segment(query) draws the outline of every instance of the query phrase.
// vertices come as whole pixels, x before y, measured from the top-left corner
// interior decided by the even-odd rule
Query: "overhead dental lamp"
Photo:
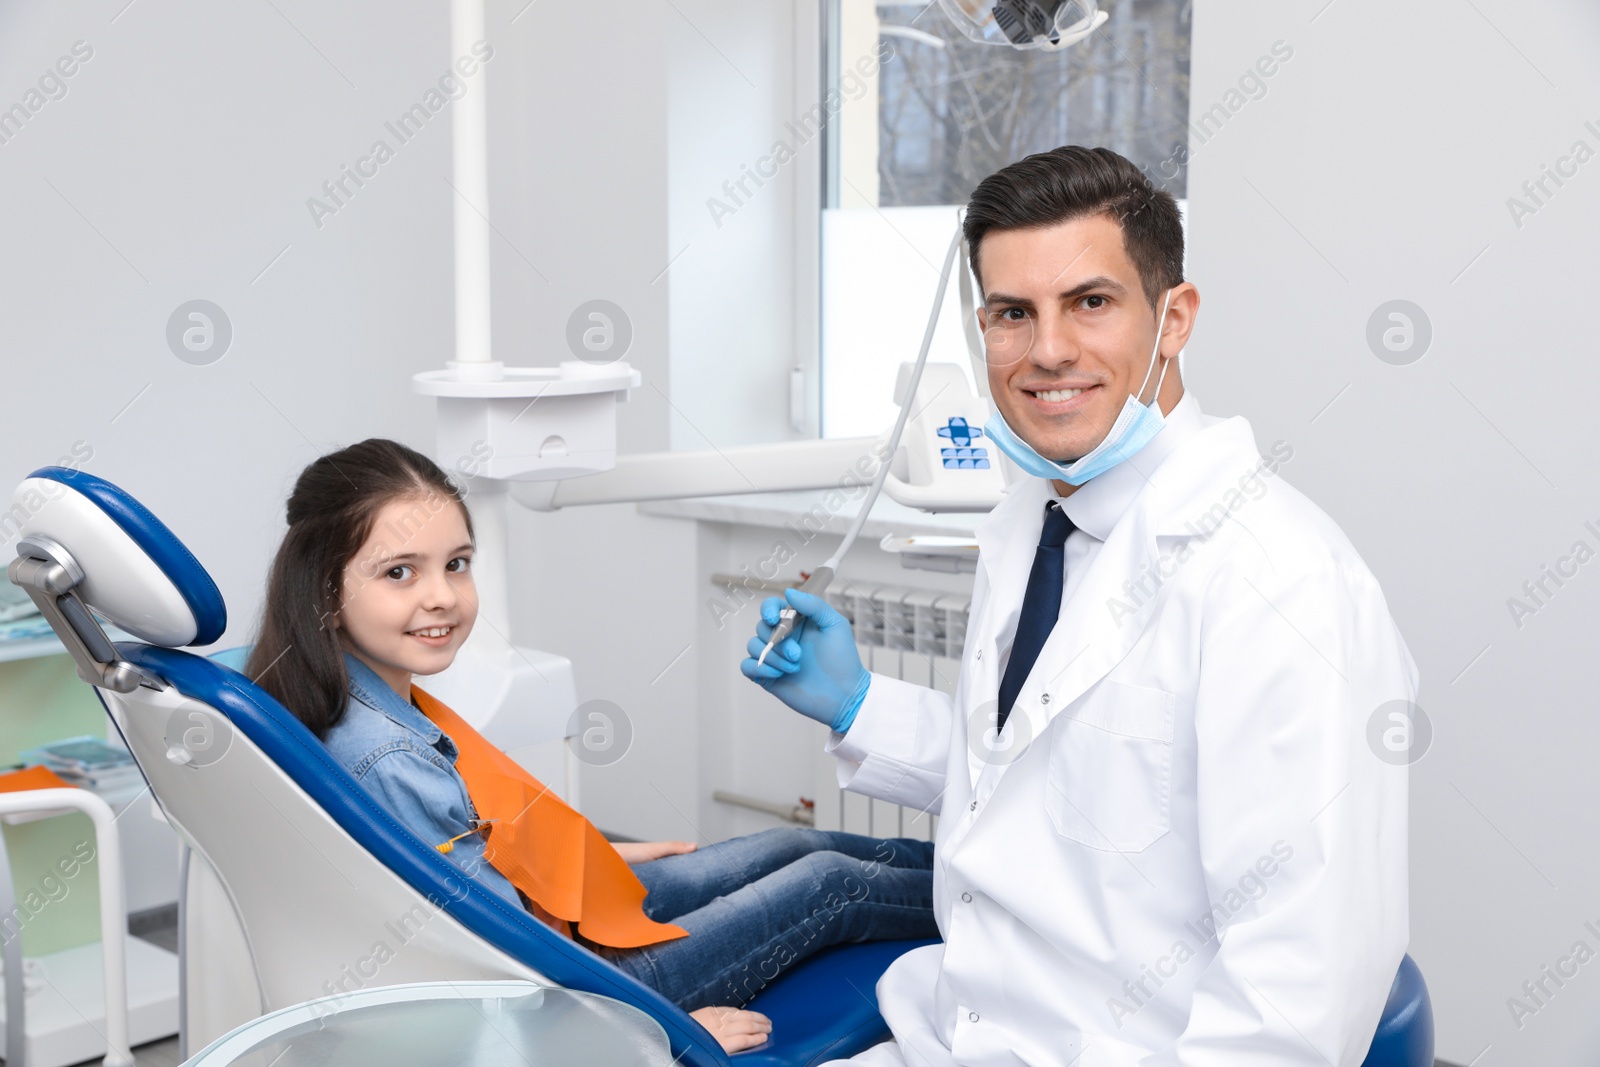
[[[1016,49],[1054,51],[1064,49],[1090,36],[1109,19],[1109,13],[1099,10],[1096,0],[939,0],[940,5],[948,16],[967,37],[980,43],[1011,47]]]

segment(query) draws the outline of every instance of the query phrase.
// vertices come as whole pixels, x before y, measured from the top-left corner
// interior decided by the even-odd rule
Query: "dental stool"
[[[1429,995],[1422,974],[1416,964],[1408,954],[1402,960],[1370,1049],[1362,1067],[1434,1067],[1434,1026]]]
[[[215,583],[186,547],[145,507],[113,484],[83,472],[53,466],[34,472],[17,490],[13,515],[25,515],[10,578],[29,591],[107,710],[142,770],[162,811],[191,850],[184,890],[184,1022],[191,1051],[251,1018],[320,997],[412,982],[525,979],[613,998],[650,1014],[667,1033],[677,1063],[702,1067],[804,1067],[852,1055],[889,1036],[873,992],[879,977],[896,957],[929,941],[878,942],[837,947],[809,959],[763,989],[749,1007],[773,1018],[774,1037],[764,1045],[731,1058],[699,1024],[659,994],[480,886],[384,811],[301,722],[242,674],[179,648],[214,643],[226,629],[225,605]],[[112,645],[95,614],[142,640]]]
[[[899,955],[937,942],[889,941],[837,947],[814,956],[765,988],[748,1006],[773,1018],[773,1040],[731,1057],[689,1016],[655,992],[476,883],[384,811],[301,722],[242,674],[180,648],[219,640],[227,620],[222,596],[202,565],[156,517],[117,486],[81,471],[47,466],[19,486],[12,513],[25,516],[9,577],[28,590],[98,695],[141,768],[162,811],[191,850],[184,890],[184,1022],[191,1051],[258,1015],[321,997],[405,983],[510,979],[531,980],[613,998],[650,1014],[666,1032],[678,1062],[694,1067],[806,1067],[855,1054],[889,1036],[876,1004],[876,980]],[[1364,1067],[1432,1067],[1432,1010],[1419,970],[1404,958]],[[141,639],[112,645],[95,614]]]

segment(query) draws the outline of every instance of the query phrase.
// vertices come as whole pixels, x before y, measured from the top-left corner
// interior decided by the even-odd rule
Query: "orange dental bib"
[[[647,891],[620,855],[591,823],[484,738],[448,707],[415,686],[411,694],[418,708],[453,741],[459,751],[456,765],[480,820],[494,824],[486,838],[485,859],[541,910],[558,920],[575,923],[585,939],[617,949],[640,947],[688,936],[683,928],[650,920],[641,909]]]

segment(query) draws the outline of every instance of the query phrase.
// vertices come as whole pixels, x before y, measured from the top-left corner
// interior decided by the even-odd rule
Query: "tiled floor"
[[[137,1067],[178,1067],[181,1063],[178,1052],[178,1042],[176,1036],[133,1049]],[[133,923],[135,936],[173,952],[177,952],[177,937],[175,909],[170,916],[161,916],[162,925]]]
[[[142,1046],[133,1050],[137,1067],[179,1067],[178,1042],[176,1036]],[[177,952],[177,938],[176,915],[174,910],[170,917],[170,922],[137,930],[136,935],[149,942],[173,952]]]
[[[175,1037],[142,1046],[134,1050],[136,1067],[179,1067],[181,1061],[178,1055],[178,1042]]]

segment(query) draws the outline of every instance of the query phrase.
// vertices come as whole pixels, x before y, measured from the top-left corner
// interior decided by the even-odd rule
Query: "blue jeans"
[[[837,944],[884,939],[938,938],[932,907],[933,843],[908,839],[886,839],[796,828],[770,830],[634,866],[633,870],[649,892],[643,907],[649,918],[682,926],[691,936],[639,949],[592,948],[618,967],[687,1011],[714,1005],[743,1006],[786,970],[823,948]]]

